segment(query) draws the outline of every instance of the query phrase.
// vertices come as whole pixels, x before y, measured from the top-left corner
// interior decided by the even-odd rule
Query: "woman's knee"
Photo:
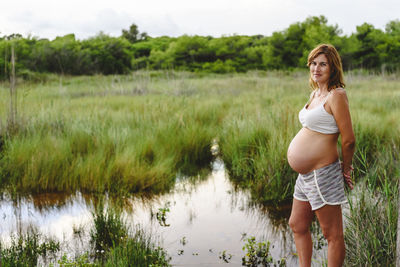
[[[300,218],[295,218],[291,216],[289,219],[289,225],[293,232],[299,234],[306,233],[309,231],[310,225],[304,220],[298,219]]]
[[[344,242],[344,236],[343,231],[341,228],[337,227],[321,227],[322,232],[325,238],[328,242]]]
[[[324,236],[328,242],[333,241],[338,241],[342,242],[344,238],[343,232],[342,215],[340,206],[333,206],[327,205],[317,211],[317,215],[320,225],[322,232]]]

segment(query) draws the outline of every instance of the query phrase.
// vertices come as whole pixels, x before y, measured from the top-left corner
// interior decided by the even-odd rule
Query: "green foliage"
[[[128,230],[126,225],[123,221],[119,212],[115,210],[110,207],[105,210],[103,205],[101,201],[93,214],[93,220],[94,226],[90,233],[90,242],[93,246],[95,251],[95,256],[99,258],[104,258],[110,248],[119,246],[122,243],[127,239]]]
[[[132,57],[131,44],[124,38],[116,38],[110,37],[102,33],[101,33],[96,36],[87,40],[82,41],[82,48],[88,58],[90,65],[84,67],[87,67],[86,72],[82,72],[85,74],[87,73],[90,74],[96,73],[109,74],[120,74],[128,72],[131,68],[131,62],[130,58]]]
[[[250,189],[252,197],[258,202],[266,203],[279,202],[291,198],[292,191],[296,175],[287,163],[286,156],[287,148],[296,131],[298,122],[295,116],[295,101],[291,96],[296,95],[302,86],[289,77],[285,77],[285,82],[281,82],[279,76],[272,76],[265,78],[248,76],[246,81],[242,80],[246,85],[238,83],[238,87],[245,86],[246,90],[240,90],[240,97],[227,97],[227,106],[229,110],[222,126],[219,142],[222,158],[232,181],[244,188]]]
[[[191,36],[185,35],[175,38],[165,36],[154,38],[148,36],[145,32],[139,33],[137,24],[132,24],[128,30],[122,30],[121,37],[111,37],[101,32],[96,36],[83,40],[76,40],[74,34],[70,34],[58,37],[53,40],[41,39],[29,36],[25,38],[18,34],[0,37],[0,79],[8,79],[10,71],[10,49],[11,45],[15,46],[17,57],[17,73],[21,73],[22,77],[27,78],[23,73],[31,72],[69,74],[76,75],[89,74],[120,74],[139,69],[170,69],[219,73],[236,72],[244,72],[256,69],[270,70],[275,69],[288,69],[305,68],[308,52],[319,43],[331,43],[336,46],[343,59],[343,65],[345,69],[364,68],[372,70],[387,71],[393,72],[399,70],[400,54],[400,22],[396,20],[388,22],[384,32],[367,23],[357,26],[357,31],[349,36],[343,36],[338,25],[329,25],[326,17],[322,16],[307,17],[303,22],[292,23],[287,29],[274,33],[270,36],[255,35],[251,36],[226,36],[215,38],[208,36]]]
[[[121,218],[121,214],[110,208],[106,210],[100,210],[101,203],[93,214],[93,226],[91,230],[91,242],[94,248],[89,248],[81,254],[74,257],[71,257],[66,254],[58,258],[56,253],[60,252],[60,243],[52,240],[47,240],[43,241],[43,236],[34,229],[29,228],[26,234],[21,234],[16,237],[11,235],[11,244],[6,248],[0,242],[0,265],[5,267],[30,266],[52,266],[75,267],[104,266],[135,266],[146,267],[150,266],[159,267],[170,266],[169,262],[170,258],[164,249],[156,245],[154,241],[142,230],[138,228],[132,233],[124,223]]]
[[[136,24],[132,24],[129,29],[130,30],[122,30],[122,36],[130,42],[133,43],[135,43],[142,40],[146,40],[148,37],[147,33],[144,32],[139,34],[139,32],[138,28]]]
[[[350,207],[350,214],[346,216],[345,240],[346,244],[346,253],[345,266],[395,266],[397,228],[398,206],[397,202],[398,196],[397,188],[398,181],[386,185],[388,186],[384,193],[371,191],[366,187],[364,183],[359,185],[357,197],[353,199],[349,199]]]
[[[146,236],[142,230],[137,230],[134,236],[130,238],[125,242],[116,247],[113,247],[110,252],[107,256],[107,260],[104,262],[103,266],[127,266],[150,267],[157,267],[172,266],[169,264],[170,258],[171,259],[163,248],[152,243],[150,239]]]
[[[128,226],[123,222],[121,213],[114,208],[110,207],[105,210],[101,200],[93,215],[94,225],[91,231],[91,238],[90,242],[94,245],[95,255],[101,262],[101,266],[144,266],[142,267],[152,266],[156,267],[169,266],[170,259],[164,249],[155,245],[149,237],[138,227],[131,236]]]
[[[276,266],[281,267],[286,266],[286,261],[283,257],[281,260],[275,261],[270,254],[270,242],[264,243],[266,242],[257,242],[255,237],[250,237],[245,240],[246,242],[243,249],[246,253],[242,260],[242,266],[254,267],[263,266],[267,267],[268,266]]]
[[[387,68],[390,70],[398,70],[400,67],[400,21],[398,20],[393,20],[395,21],[390,21],[386,26],[386,40],[385,38],[386,44],[386,50],[383,57],[384,63],[382,66]]]
[[[253,198],[258,202],[280,201],[290,198],[296,176],[286,162],[286,150],[290,141],[301,126],[297,118],[297,112],[307,99],[307,72],[291,72],[288,76],[282,72],[252,72],[247,74],[223,75],[206,75],[183,72],[139,72],[123,76],[65,77],[61,80],[53,77],[41,85],[28,83],[22,84],[24,98],[20,102],[26,118],[20,132],[11,138],[6,136],[0,154],[1,184],[19,192],[56,191],[75,191],[120,192],[124,190],[131,192],[160,191],[170,189],[178,172],[184,170],[184,174],[191,173],[193,164],[207,167],[211,160],[210,145],[213,139],[218,140],[221,155],[232,180],[238,185],[249,189]],[[400,144],[398,116],[400,105],[398,94],[398,76],[366,75],[362,71],[346,73],[348,94],[357,144],[354,160],[356,184],[364,186],[365,198],[353,199],[346,241],[349,259],[360,259],[355,265],[376,265],[377,259],[388,262],[394,259],[394,244],[397,216],[399,150]],[[136,257],[123,247],[131,236],[123,231],[118,217],[99,213],[97,226],[100,231],[113,233],[103,237],[93,234],[95,238],[112,241],[99,242],[99,252],[105,243],[111,252],[118,247],[113,262],[125,261],[119,256]],[[7,103],[6,90],[0,90],[2,103],[0,111],[3,116],[7,113]],[[168,207],[159,210],[162,219]],[[121,243],[115,243],[115,237],[123,236]],[[355,244],[367,239],[363,244]]]
[[[373,25],[365,23],[360,26],[357,26],[357,31],[355,35],[360,42],[360,47],[356,53],[355,57],[358,62],[359,66],[363,68],[374,68],[381,66],[382,62],[382,58],[386,49],[386,37],[384,33],[379,29],[375,29]]]
[[[55,258],[55,254],[60,250],[60,243],[50,240],[44,242],[41,240],[41,236],[36,229],[29,228],[26,234],[20,234],[17,236],[11,236],[11,245],[7,248],[3,247],[3,244],[0,243],[0,265],[5,267],[20,266],[36,266],[39,259],[46,260],[53,258]]]
[[[147,73],[142,77],[138,74],[134,77],[130,76],[110,77],[99,76],[93,77],[65,78],[60,86],[59,78],[45,85],[31,84],[24,101],[30,102],[23,114],[31,114],[24,122],[19,133],[4,140],[3,153],[0,158],[1,184],[5,187],[13,185],[19,192],[74,192],[78,190],[85,192],[100,192],[121,193],[150,191],[157,192],[168,190],[172,186],[178,172],[184,175],[189,175],[198,172],[199,168],[208,168],[213,157],[210,151],[210,142],[217,134],[218,130],[215,126],[219,123],[224,111],[218,108],[219,103],[187,87],[187,80],[183,78],[156,77],[155,73]],[[3,111],[7,112],[5,101]]]
[[[82,267],[99,266],[94,263],[92,263],[90,262],[88,253],[84,253],[75,259],[70,259],[65,253],[59,261],[58,259],[58,263],[60,267]]]
[[[159,222],[160,226],[162,226],[166,227],[170,226],[170,225],[166,223],[167,216],[167,212],[170,212],[170,202],[166,202],[168,203],[165,203],[164,207],[158,209],[158,212],[156,214],[157,221]]]

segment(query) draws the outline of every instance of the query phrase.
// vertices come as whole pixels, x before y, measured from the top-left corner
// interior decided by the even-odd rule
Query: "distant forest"
[[[15,50],[17,75],[29,78],[41,73],[56,73],[68,75],[121,74],[140,69],[152,70],[171,69],[198,72],[224,73],[231,72],[245,72],[249,70],[289,70],[306,67],[307,55],[312,48],[321,43],[331,43],[336,47],[341,55],[345,70],[357,69],[361,68],[375,71],[398,71],[400,67],[400,20],[395,20],[387,23],[384,31],[377,29],[372,25],[367,23],[357,26],[356,31],[349,36],[343,34],[338,25],[329,25],[326,17],[322,16],[308,17],[305,21],[291,24],[286,30],[275,32],[270,36],[256,35],[251,36],[241,35],[224,36],[216,38],[211,36],[185,35],[178,37],[152,37],[144,32],[140,33],[137,25],[132,24],[130,28],[122,31],[120,37],[113,37],[101,32],[95,36],[82,40],[77,40],[74,34],[70,34],[50,40],[31,36],[25,37],[19,34],[14,34],[0,37],[0,79],[8,79],[10,71],[11,46]]]

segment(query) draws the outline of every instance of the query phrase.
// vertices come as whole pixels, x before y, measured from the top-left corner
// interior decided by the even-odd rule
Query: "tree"
[[[355,57],[360,61],[360,67],[372,69],[373,68],[379,68],[382,62],[381,59],[382,54],[384,53],[386,49],[385,36],[383,32],[379,29],[375,29],[373,25],[365,23],[360,26],[357,26],[356,38],[361,42],[361,46],[357,52],[355,53]]]
[[[147,33],[146,32],[140,33],[139,32],[138,27],[136,24],[132,24],[129,29],[130,30],[122,30],[122,36],[130,42],[133,43],[135,43],[139,41],[147,40],[149,37]]]
[[[315,17],[308,17],[305,22],[302,23],[302,27],[304,28],[305,32],[304,31],[302,46],[303,44],[303,55],[298,64],[301,67],[306,66],[309,52],[318,45],[324,43],[329,43],[334,45],[339,50],[338,46],[340,37],[339,36],[342,32],[337,25],[328,25],[327,17],[323,16],[318,17],[314,16]]]
[[[387,24],[385,29],[387,37],[387,46],[386,57],[382,60],[384,60],[385,67],[392,70],[399,70],[400,68],[400,21],[398,20],[394,20],[392,21],[391,21]]]

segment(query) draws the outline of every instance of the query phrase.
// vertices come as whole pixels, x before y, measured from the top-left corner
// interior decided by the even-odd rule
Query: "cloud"
[[[178,36],[184,34],[184,32],[169,15],[162,15],[164,16],[156,17],[149,16],[147,17],[139,17],[138,16],[136,26],[137,24],[140,32],[146,32],[153,36],[161,36],[165,35],[172,36]]]
[[[128,29],[131,24],[135,22],[141,32],[145,31],[151,36],[159,36],[163,35],[174,36],[185,34],[211,35],[216,36],[236,34],[258,34],[269,35],[273,32],[283,30],[293,23],[302,21],[309,16],[326,15],[329,24],[336,24],[346,33],[354,32],[357,25],[368,22],[379,28],[383,29],[385,24],[391,20],[399,18],[400,0],[353,0],[322,1],[310,0],[299,1],[293,0],[207,0],[199,1],[177,0],[149,0],[145,1],[133,0],[128,1],[120,0],[115,0],[111,2],[107,0],[88,1],[76,0],[63,1],[49,0],[15,0],[5,2],[0,10],[0,31],[4,34],[18,33],[25,34],[31,33],[40,37],[53,38],[57,36],[73,33],[81,39],[93,36],[101,31],[114,36],[119,36],[122,29]]]

